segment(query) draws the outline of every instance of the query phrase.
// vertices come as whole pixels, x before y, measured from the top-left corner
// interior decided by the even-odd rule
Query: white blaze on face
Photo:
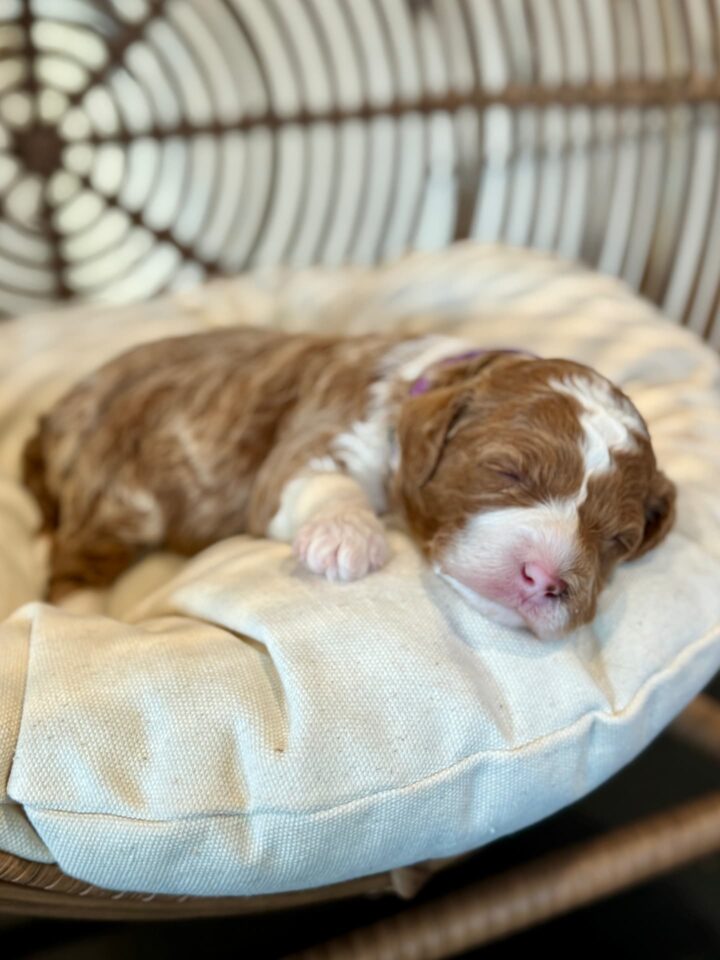
[[[633,449],[636,443],[634,433],[646,433],[644,424],[630,403],[617,395],[606,381],[578,375],[549,383],[552,388],[575,399],[581,406],[580,422],[583,432],[583,481],[576,495],[570,498],[553,498],[551,489],[547,491],[547,500],[530,507],[499,508],[470,517],[439,558],[438,570],[472,602],[473,595],[479,599],[473,605],[498,622],[512,623],[507,610],[522,610],[524,617],[538,633],[551,635],[564,629],[572,613],[567,602],[538,603],[530,608],[522,600],[521,571],[524,563],[538,563],[565,579],[571,579],[579,556],[579,509],[587,496],[589,479],[611,469],[613,451]]]
[[[555,559],[558,569],[570,568],[577,558],[577,512],[571,500],[552,500],[532,507],[509,507],[484,511],[471,517],[455,541],[454,560],[468,569],[481,557],[485,568],[489,574],[505,573],[509,565],[518,561]],[[521,556],[529,551],[536,555],[532,557]]]
[[[541,604],[531,610],[523,601],[520,589],[522,564],[533,562],[562,573],[572,570],[578,559],[577,510],[574,500],[550,500],[532,507],[508,507],[481,512],[471,517],[440,557],[436,569],[478,609],[492,619],[512,626],[519,625],[532,614],[534,627],[550,634],[562,631],[571,615],[564,603]],[[509,611],[522,607],[525,616],[509,617]]]
[[[583,503],[587,495],[588,482],[591,476],[607,471],[612,466],[612,453],[621,450],[632,450],[636,444],[633,432],[646,433],[645,426],[630,403],[615,393],[609,383],[599,378],[592,379],[588,376],[577,375],[557,380],[551,380],[548,386],[574,399],[581,405],[580,423],[584,434],[583,450],[584,468],[583,482],[576,499],[577,507]]]

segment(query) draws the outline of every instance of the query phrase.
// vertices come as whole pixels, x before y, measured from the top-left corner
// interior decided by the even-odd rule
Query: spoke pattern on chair
[[[468,236],[551,248],[618,273],[710,340],[720,338],[714,318],[720,307],[720,22],[714,2],[617,5],[609,0],[544,5],[545,17],[532,4],[450,0],[443,4],[379,0],[350,5],[341,0],[242,0],[106,0],[45,7],[28,1],[0,16],[0,157],[0,312],[28,308],[42,301],[75,296],[122,300],[138,298],[214,273],[236,272],[260,263],[371,262],[415,246],[434,247]]]

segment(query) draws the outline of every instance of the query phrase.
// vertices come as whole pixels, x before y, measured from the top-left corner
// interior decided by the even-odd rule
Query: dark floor
[[[29,958],[36,960],[125,960],[181,960],[206,954],[217,960],[269,960],[403,908],[395,900],[335,905],[265,918],[162,924],[87,924],[0,917],[0,957],[6,960]],[[713,857],[673,875],[465,956],[494,960],[524,957],[545,949],[561,957],[672,960],[720,960],[720,857]],[[590,836],[720,786],[720,767],[667,737],[663,737],[617,777],[580,803],[533,828],[491,846],[457,868],[435,879],[420,899],[428,899],[568,843]],[[710,691],[720,698],[720,677]]]

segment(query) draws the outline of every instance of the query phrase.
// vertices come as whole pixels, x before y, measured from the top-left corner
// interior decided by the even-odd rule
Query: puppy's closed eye
[[[502,482],[505,487],[526,486],[530,480],[527,461],[520,455],[520,451],[513,448],[510,443],[506,444],[496,438],[480,449],[477,464],[477,469],[488,478],[493,477]]]
[[[517,470],[506,468],[500,468],[492,467],[491,470],[499,477],[510,485],[523,485],[528,480],[524,474]]]
[[[480,469],[489,472],[501,480],[508,486],[520,486],[525,485],[528,481],[528,476],[522,465],[516,460],[501,455],[499,456],[492,455],[483,457],[479,465]]]

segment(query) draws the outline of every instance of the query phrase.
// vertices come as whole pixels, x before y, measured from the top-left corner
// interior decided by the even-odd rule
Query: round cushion
[[[0,847],[31,859],[56,861],[65,872],[104,887],[173,894],[242,895],[270,893],[323,885],[477,847],[548,815],[592,789],[632,759],[709,680],[720,663],[720,366],[714,354],[616,281],[542,253],[464,244],[440,254],[415,254],[383,268],[262,272],[131,308],[82,307],[13,321],[0,327],[0,611]],[[287,545],[237,536],[188,561],[158,554],[130,571],[99,603],[103,609],[70,612],[41,603],[43,560],[32,535],[37,510],[18,482],[19,451],[38,414],[75,380],[102,360],[142,340],[240,322],[347,333],[381,329],[452,331],[485,347],[517,347],[591,363],[629,392],[650,425],[660,464],[679,486],[678,523],[660,549],[619,569],[601,599],[597,620],[563,641],[549,642],[488,621],[432,574],[402,531],[391,532],[393,559],[383,571],[353,584],[330,584],[298,568]]]

